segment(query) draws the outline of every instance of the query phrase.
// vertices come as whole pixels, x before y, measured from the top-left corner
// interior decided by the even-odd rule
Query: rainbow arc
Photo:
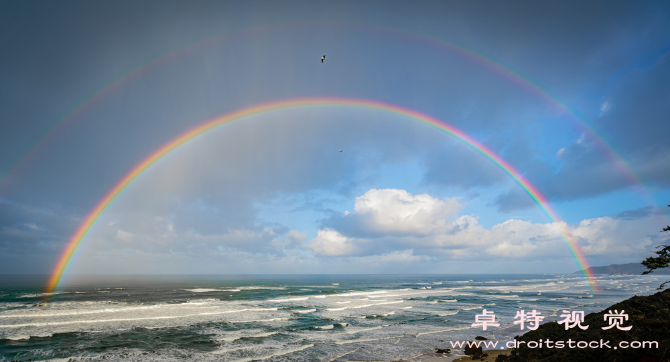
[[[368,109],[392,114],[432,128],[450,135],[465,145],[471,148],[489,160],[509,176],[538,206],[551,222],[557,226],[563,239],[594,293],[598,288],[583,253],[569,231],[567,226],[558,216],[541,193],[515,169],[498,155],[463,132],[444,122],[413,110],[375,101],[356,99],[334,98],[299,98],[266,103],[238,110],[205,122],[176,137],[159,148],[131,169],[96,205],[83,220],[69,240],[54,268],[47,286],[47,292],[52,292],[58,289],[62,282],[79,249],[102,216],[123,193],[132,184],[157,161],[183,144],[205,133],[223,125],[241,121],[255,116],[283,110],[319,107],[343,107]]]

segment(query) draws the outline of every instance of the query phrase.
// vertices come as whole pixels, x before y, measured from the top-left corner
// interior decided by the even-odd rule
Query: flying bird
[[[341,153],[342,151],[343,150],[338,151]]]
[[[326,55],[323,55],[321,59],[322,64],[326,58]]]

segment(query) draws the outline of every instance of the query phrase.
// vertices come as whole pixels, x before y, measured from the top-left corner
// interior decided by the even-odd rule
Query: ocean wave
[[[0,340],[4,339],[8,340],[17,341],[28,340],[33,337],[38,338],[49,338],[53,336],[53,334],[51,333],[33,333],[35,334],[26,335],[22,335],[6,336],[0,337]]]
[[[359,306],[352,307],[353,309],[366,308],[372,306],[382,305],[391,304],[401,303],[404,301],[391,301],[393,302],[388,302],[380,303],[370,304]]]
[[[470,329],[475,327],[468,326],[464,326],[462,327],[455,327],[437,330],[433,331],[421,332],[416,334],[416,337],[423,335],[438,333],[452,331]]]
[[[392,315],[396,314],[395,313],[393,310],[392,312],[380,314],[375,314],[366,316],[364,317],[370,319],[377,318],[383,318]]]
[[[387,293],[387,291],[379,291],[375,292],[353,292],[349,293],[335,294],[331,296],[338,297],[359,296],[367,296],[369,297],[374,295],[383,294]]]
[[[163,305],[156,305],[152,306],[132,307],[123,308],[109,309],[86,311],[77,311],[71,312],[51,313],[27,314],[4,314],[0,315],[0,318],[31,318],[50,317],[71,316],[92,314],[105,313],[112,313],[128,311],[144,310],[160,308]]]
[[[296,298],[291,298],[277,299],[273,299],[267,301],[269,302],[284,302],[297,301],[301,301],[309,299],[309,297],[298,297]]]
[[[290,312],[296,313],[303,314],[316,312],[316,309],[308,309],[306,310],[293,310]]]
[[[450,311],[439,313],[437,313],[438,316],[443,317],[448,316],[455,315],[459,313],[459,310],[454,310],[456,311]]]
[[[379,326],[367,328],[361,328],[353,330],[348,330],[343,333],[348,334],[353,334],[375,330],[381,329],[391,325],[381,325],[383,326]],[[364,316],[363,318],[368,318]]]
[[[246,290],[286,290],[286,287],[281,287],[263,286],[244,286],[240,287],[236,287],[237,289]]]
[[[374,338],[363,338],[350,340],[338,341],[332,342],[337,345],[356,343],[367,342],[380,340],[389,339],[401,338],[405,336],[403,335],[399,335],[397,336],[393,336]]]
[[[72,293],[70,292],[64,292],[59,291],[55,292],[46,292],[42,293],[26,294],[21,295],[16,298],[38,298],[55,295]]]
[[[258,356],[245,358],[232,361],[233,362],[247,362],[268,359],[274,357],[292,353],[304,350],[310,348],[314,346],[313,344],[309,344],[290,349],[283,349],[280,351],[269,355],[263,356]]]
[[[245,347],[241,347],[226,349],[222,349],[210,352],[212,354],[223,354],[236,351],[254,348],[253,346],[243,346]]]
[[[251,320],[232,321],[228,321],[228,323],[263,323],[267,322],[286,321],[291,319],[289,318],[269,318],[271,319]]]
[[[0,314],[0,318],[31,318],[54,317],[72,316],[107,313],[112,313],[127,312],[152,310],[162,308],[177,308],[183,306],[206,305],[210,303],[210,301],[217,301],[214,299],[205,299],[200,301],[191,301],[182,303],[170,304],[160,304],[145,306],[147,305],[118,308],[110,308],[91,310],[67,311],[46,313],[48,312],[42,312],[30,314],[6,313]],[[96,304],[94,303],[81,303],[85,305]],[[78,303],[70,303],[70,305],[76,304]]]
[[[471,310],[479,309],[483,308],[483,305],[477,305],[479,306],[465,307],[460,309],[466,311]]]
[[[22,324],[0,325],[0,329],[5,328],[37,327],[66,325],[79,324],[92,324],[99,323],[122,322],[148,320],[159,320],[174,319],[208,315],[215,315],[253,311],[276,311],[278,308],[246,308],[248,309],[236,310],[231,310],[215,312],[206,312],[194,314],[163,316],[142,317],[130,318],[99,319],[91,320],[80,320],[56,322],[26,323]]]
[[[228,337],[218,338],[215,340],[221,341],[232,342],[240,339],[247,338],[261,338],[271,336],[276,334],[279,332],[273,331],[271,332],[265,332],[256,334],[244,335]]]

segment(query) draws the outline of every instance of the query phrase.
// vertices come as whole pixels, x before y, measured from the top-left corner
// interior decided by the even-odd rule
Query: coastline
[[[523,345],[516,349],[515,355],[511,356],[512,349],[504,350],[484,350],[485,358],[474,358],[470,355],[454,357],[453,353],[442,355],[433,352],[427,353],[419,359],[410,359],[406,361],[419,361],[432,362],[447,361],[462,362],[476,360],[494,362],[497,356],[504,354],[511,357],[508,361],[540,361],[545,359],[572,361],[626,361],[630,360],[667,361],[668,356],[667,347],[670,343],[670,308],[670,290],[664,290],[648,296],[635,296],[610,306],[597,313],[590,313],[584,317],[584,324],[592,328],[576,329],[565,329],[554,321],[543,324],[537,329],[516,337],[515,340],[525,343],[536,341],[573,341],[577,343],[587,343],[584,341],[600,341],[600,348],[591,346],[575,348],[554,347],[540,348]],[[612,310],[626,312],[625,318],[621,317],[630,328],[611,328],[612,324],[607,322],[606,313],[612,314]],[[617,344],[624,346],[620,343],[626,343],[625,347],[617,349]],[[647,347],[640,341],[648,343]],[[632,346],[637,342],[638,346]]]

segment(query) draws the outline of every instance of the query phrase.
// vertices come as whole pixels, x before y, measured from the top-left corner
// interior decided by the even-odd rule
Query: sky
[[[71,263],[68,274],[411,273],[568,273],[580,269],[558,227],[565,227],[591,266],[640,262],[670,238],[660,231],[670,220],[670,3],[661,1],[418,1],[350,1],[328,2],[296,1],[0,1],[0,274],[50,274],[76,230],[108,192],[138,164],[166,143],[205,122],[245,108],[292,99],[333,98],[377,102],[429,116],[457,129],[504,160],[536,190],[558,217],[553,221],[501,167],[455,137],[398,113],[368,108],[329,104],[273,110],[235,120],[190,139],[147,168],[105,211],[83,241]]]

